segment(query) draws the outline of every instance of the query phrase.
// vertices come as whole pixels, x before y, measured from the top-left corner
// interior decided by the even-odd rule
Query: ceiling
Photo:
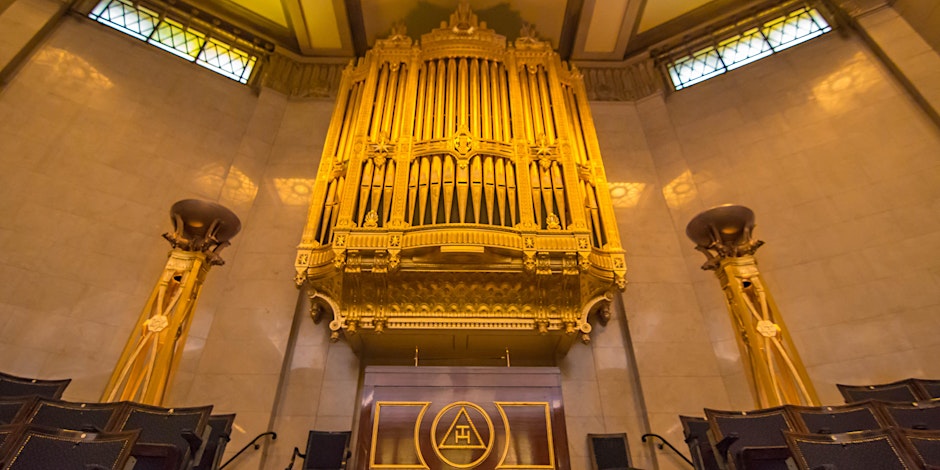
[[[657,43],[721,16],[733,13],[768,0],[468,0],[472,11],[491,28],[513,41],[524,23],[534,24],[540,38],[550,41],[566,60],[622,60]],[[393,24],[403,20],[411,37],[417,38],[435,28],[456,9],[458,0],[188,0],[190,4],[295,53],[310,57],[349,57],[361,55],[379,38],[387,37]]]

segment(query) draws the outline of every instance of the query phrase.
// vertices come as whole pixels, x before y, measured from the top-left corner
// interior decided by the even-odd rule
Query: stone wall
[[[717,280],[699,268],[704,259],[684,236],[685,225],[698,212],[721,203],[745,204],[757,212],[757,236],[767,242],[756,257],[825,403],[840,403],[834,383],[878,383],[911,376],[940,377],[937,309],[940,299],[940,131],[859,41],[832,34],[665,97],[659,94],[632,101],[591,103],[628,264],[628,289],[613,305],[611,323],[595,330],[591,346],[575,345],[561,363],[572,469],[588,469],[586,433],[628,432],[636,466],[655,467],[639,435],[650,430],[681,443],[677,414],[700,414],[702,408],[752,407]],[[348,430],[354,421],[360,365],[345,343],[329,343],[323,326],[311,322],[293,284],[293,259],[333,105],[329,98],[292,99],[264,87],[260,93],[82,18],[65,18],[0,93],[0,370],[25,376],[74,378],[65,399],[96,401],[164,261],[169,247],[159,234],[169,230],[168,209],[177,200],[194,197],[217,201],[235,210],[246,228],[222,254],[228,263],[210,272],[171,400],[174,405],[214,403],[217,411],[238,413],[230,454],[263,430],[275,429],[281,437],[260,452],[251,451],[230,469],[284,468],[294,446],[303,447],[307,429]],[[681,462],[658,451],[659,468],[681,468]]]

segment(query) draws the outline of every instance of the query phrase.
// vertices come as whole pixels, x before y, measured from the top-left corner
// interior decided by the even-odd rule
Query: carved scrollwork
[[[547,41],[540,40],[533,26],[525,25],[514,47],[507,47],[506,38],[485,27],[463,0],[449,20],[414,43],[400,23],[364,57],[347,68],[327,141],[329,158],[320,169],[312,198],[325,209],[312,211],[304,236],[327,246],[298,249],[298,278],[337,299],[330,328],[333,341],[343,336],[356,351],[379,352],[369,340],[386,344],[433,330],[486,331],[529,336],[564,351],[579,338],[590,340],[583,309],[604,292],[624,286],[626,271],[616,223],[610,217],[602,168],[578,70],[564,66]],[[519,104],[528,114],[515,114]]]

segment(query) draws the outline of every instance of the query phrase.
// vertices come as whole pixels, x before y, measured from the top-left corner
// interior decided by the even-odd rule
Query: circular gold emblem
[[[145,324],[150,332],[158,333],[165,329],[169,324],[168,318],[166,316],[158,314],[150,318]]]
[[[464,401],[457,401],[446,406],[435,416],[431,429],[431,438],[433,450],[443,463],[456,468],[467,469],[475,467],[484,461],[489,455],[492,449],[494,438],[494,428],[492,422],[486,412],[479,406],[473,403]],[[440,428],[440,433],[437,425],[443,420],[446,424]]]
[[[779,326],[770,321],[766,320],[759,320],[756,325],[756,329],[761,335],[765,337],[772,338],[776,336],[779,330]]]

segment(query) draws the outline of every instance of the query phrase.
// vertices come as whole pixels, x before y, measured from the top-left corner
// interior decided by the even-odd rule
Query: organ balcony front
[[[515,363],[544,364],[565,353],[575,340],[589,341],[593,316],[605,322],[614,293],[624,288],[626,268],[582,77],[527,26],[511,46],[463,5],[441,27],[413,42],[400,25],[355,63],[345,69],[320,164],[306,224],[296,260],[297,282],[308,291],[315,321],[327,316],[333,340],[344,337],[360,355],[395,363],[419,359],[477,363],[510,355]]]

